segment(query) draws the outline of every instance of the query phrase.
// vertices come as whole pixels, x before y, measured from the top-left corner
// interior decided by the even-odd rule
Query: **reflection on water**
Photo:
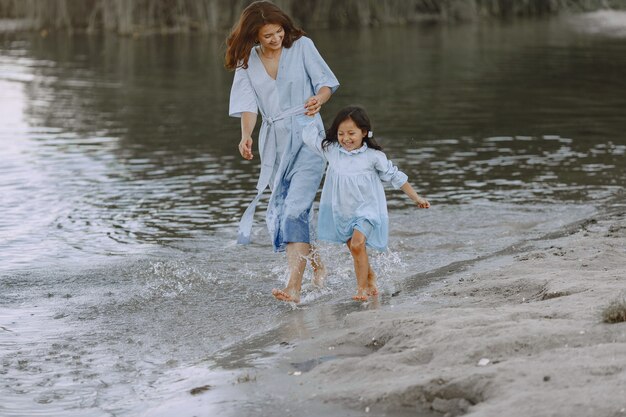
[[[3,118],[2,141],[12,144],[0,171],[4,198],[1,209],[9,214],[4,227],[20,224],[20,231],[10,230],[9,236],[31,239],[40,231],[77,250],[100,254],[130,251],[124,244],[163,243],[209,233],[219,227],[232,227],[252,193],[259,166],[236,157],[238,122],[226,117],[231,76],[221,65],[222,44],[220,38],[178,37],[136,39],[85,37],[65,38],[3,37],[0,59]],[[580,201],[601,196],[619,186],[624,177],[624,89],[626,85],[621,70],[626,64],[623,39],[584,37],[559,22],[433,29],[407,28],[334,33],[324,32],[311,34],[344,85],[324,110],[327,119],[342,105],[357,101],[369,108],[377,134],[392,159],[407,172],[415,185],[437,203],[461,203],[475,199],[515,201]],[[405,208],[407,201],[396,193],[389,196],[395,206]],[[341,35],[341,44],[332,40]]]
[[[245,248],[234,246],[236,222],[253,194],[259,164],[236,157],[239,122],[226,116],[231,75],[222,68],[223,39],[216,37],[160,37],[142,38],[2,36],[0,41],[0,264],[0,376],[8,383],[0,385],[0,415],[17,416],[26,411],[51,415],[135,415],[172,391],[167,381],[185,385],[187,368],[221,357],[222,365],[246,363],[255,345],[271,343],[272,335],[303,337],[307,328],[325,325],[359,308],[347,301],[354,288],[352,264],[345,248],[320,247],[331,273],[326,291],[316,291],[306,283],[303,308],[294,312],[268,295],[285,277],[283,256],[270,254],[260,210],[255,231],[257,243]],[[432,202],[432,210],[415,211],[400,192],[388,192],[391,220],[390,252],[372,257],[386,305],[390,294],[420,290],[419,274],[494,253],[591,215],[597,207],[620,195],[626,177],[625,92],[626,38],[580,29],[577,19],[459,27],[418,27],[352,31],[327,31],[310,33],[343,85],[323,111],[326,121],[342,106],[358,102],[368,107],[377,136],[389,155]]]

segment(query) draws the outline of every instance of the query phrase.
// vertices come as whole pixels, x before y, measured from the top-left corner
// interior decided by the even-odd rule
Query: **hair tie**
[[[370,138],[374,137],[373,136],[373,132],[371,130],[369,131],[368,132],[367,137]]]

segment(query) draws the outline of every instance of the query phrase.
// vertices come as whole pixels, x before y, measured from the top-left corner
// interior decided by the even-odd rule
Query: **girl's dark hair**
[[[372,131],[370,120],[364,108],[359,106],[352,105],[341,109],[337,114],[330,128],[326,132],[326,137],[323,139],[322,144],[323,149],[327,149],[332,143],[339,143],[337,134],[339,126],[341,123],[349,119],[353,121],[358,128],[369,133]],[[382,151],[382,147],[378,144],[374,138],[367,135],[363,139],[369,148]]]
[[[243,10],[239,20],[232,30],[226,41],[227,49],[225,55],[225,67],[230,70],[234,70],[239,67],[246,69],[248,68],[248,62],[251,51],[258,39],[259,30],[266,24],[271,24],[280,25],[283,29],[285,33],[282,45],[286,48],[290,48],[295,41],[305,35],[304,31],[296,26],[290,17],[278,7],[269,1],[255,1]]]

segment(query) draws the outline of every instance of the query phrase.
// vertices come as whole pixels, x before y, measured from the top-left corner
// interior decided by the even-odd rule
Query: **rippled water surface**
[[[264,233],[262,209],[258,215],[253,246],[234,245],[236,221],[253,195],[259,160],[248,162],[236,156],[240,124],[226,115],[232,74],[222,69],[222,37],[189,36],[128,39],[115,37],[0,35],[0,390],[0,415],[137,415],[158,406],[162,400],[198,383],[198,370],[208,371],[225,356],[245,362],[251,351],[242,348],[242,342],[276,330],[286,339],[299,337],[303,328],[319,326],[360,308],[347,301],[354,287],[351,261],[345,248],[322,246],[320,250],[331,271],[327,288],[319,292],[305,283],[304,306],[298,310],[279,304],[268,294],[285,280],[285,258],[272,252]],[[343,85],[322,111],[327,122],[341,106],[358,102],[368,108],[376,134],[390,158],[406,172],[414,186],[431,200],[433,209],[417,211],[401,193],[388,190],[391,220],[390,252],[372,256],[380,278],[383,307],[393,292],[419,297],[420,275],[459,261],[473,260],[555,231],[623,199],[626,144],[626,38],[618,23],[626,21],[623,13],[606,12],[568,19],[457,27],[415,27],[352,31],[318,31],[309,33]]]

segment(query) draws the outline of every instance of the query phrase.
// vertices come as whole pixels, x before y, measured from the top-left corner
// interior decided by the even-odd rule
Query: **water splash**
[[[174,298],[185,294],[207,284],[219,285],[224,284],[210,272],[202,272],[197,265],[191,264],[181,260],[167,260],[165,261],[150,262],[150,270],[146,271],[145,276],[139,278],[143,280],[145,291],[142,295],[149,298],[156,297]]]

